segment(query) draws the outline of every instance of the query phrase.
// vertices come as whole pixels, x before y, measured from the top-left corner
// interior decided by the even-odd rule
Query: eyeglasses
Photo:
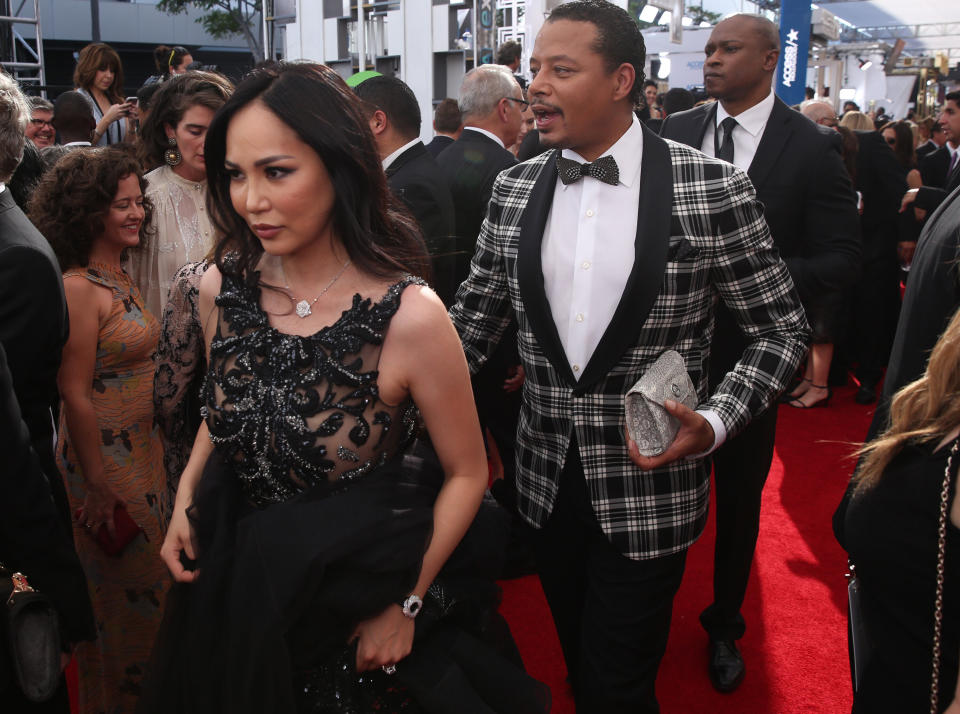
[[[29,121],[33,126],[38,127],[48,126],[52,128],[54,126],[51,120],[46,120],[38,118],[33,118]]]
[[[527,109],[531,104],[526,100],[512,97],[503,97],[501,98],[509,101],[516,102],[522,106],[522,110]]]
[[[896,138],[894,137],[893,137],[885,139],[886,143],[891,146],[895,146],[896,144]]]

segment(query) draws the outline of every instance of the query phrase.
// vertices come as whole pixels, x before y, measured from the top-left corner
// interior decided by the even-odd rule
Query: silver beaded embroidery
[[[418,415],[410,401],[395,407],[380,402],[377,383],[380,348],[389,322],[399,307],[401,292],[410,284],[424,284],[410,275],[393,285],[377,303],[355,294],[352,304],[335,323],[306,338],[282,333],[271,327],[259,304],[259,287],[224,274],[222,291],[216,300],[220,310],[216,334],[211,345],[210,364],[202,392],[203,414],[215,447],[233,464],[242,489],[250,501],[260,507],[288,499],[324,481],[339,486],[373,471],[396,453],[410,440]]]

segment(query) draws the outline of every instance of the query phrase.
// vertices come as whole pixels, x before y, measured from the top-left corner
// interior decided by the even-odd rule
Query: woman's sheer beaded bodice
[[[271,327],[260,303],[260,286],[224,274],[221,292],[215,301],[219,308],[217,331],[211,343],[209,368],[202,395],[203,412],[213,443],[234,468],[248,501],[260,507],[287,500],[322,483],[337,488],[374,470],[399,453],[413,434],[417,413],[410,399],[399,405],[389,405],[380,400],[377,381],[380,352],[390,321],[400,306],[401,293],[409,284],[425,284],[418,278],[407,276],[391,286],[378,302],[355,294],[352,304],[336,322],[307,337],[286,334]]]

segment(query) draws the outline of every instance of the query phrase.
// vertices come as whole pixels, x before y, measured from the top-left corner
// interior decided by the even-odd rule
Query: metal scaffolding
[[[43,46],[39,14],[39,0],[21,0],[15,12],[11,12],[11,0],[0,0],[0,57],[0,65],[25,88],[34,85],[45,94],[46,83],[43,56]],[[32,38],[19,31],[18,26],[33,26],[34,30]],[[29,17],[21,13],[28,4],[32,5],[33,15]]]

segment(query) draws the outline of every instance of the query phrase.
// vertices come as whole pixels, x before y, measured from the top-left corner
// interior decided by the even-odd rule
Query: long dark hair
[[[138,152],[145,171],[163,165],[165,152],[169,146],[164,125],[169,124],[175,128],[179,124],[187,110],[196,105],[201,105],[215,112],[223,106],[233,91],[233,85],[230,80],[220,74],[204,71],[190,71],[172,77],[163,83],[150,102],[150,113],[142,125],[142,138]]]
[[[239,110],[258,99],[318,154],[330,175],[335,194],[333,213],[334,229],[356,268],[383,279],[405,273],[428,277],[429,261],[418,225],[389,191],[371,131],[361,112],[359,101],[336,72],[320,64],[279,62],[262,64],[247,76],[212,121],[206,137],[205,155],[208,183],[207,201],[210,218],[219,236],[215,251],[215,262],[223,274],[250,279],[264,249],[243,218],[234,210],[230,195],[230,179],[225,169],[226,135],[231,120]]]
[[[914,135],[909,123],[901,120],[902,121],[891,122],[882,127],[881,133],[887,129],[891,129],[894,133],[896,144],[892,147],[899,163],[908,171],[917,167],[917,161],[914,143]]]

